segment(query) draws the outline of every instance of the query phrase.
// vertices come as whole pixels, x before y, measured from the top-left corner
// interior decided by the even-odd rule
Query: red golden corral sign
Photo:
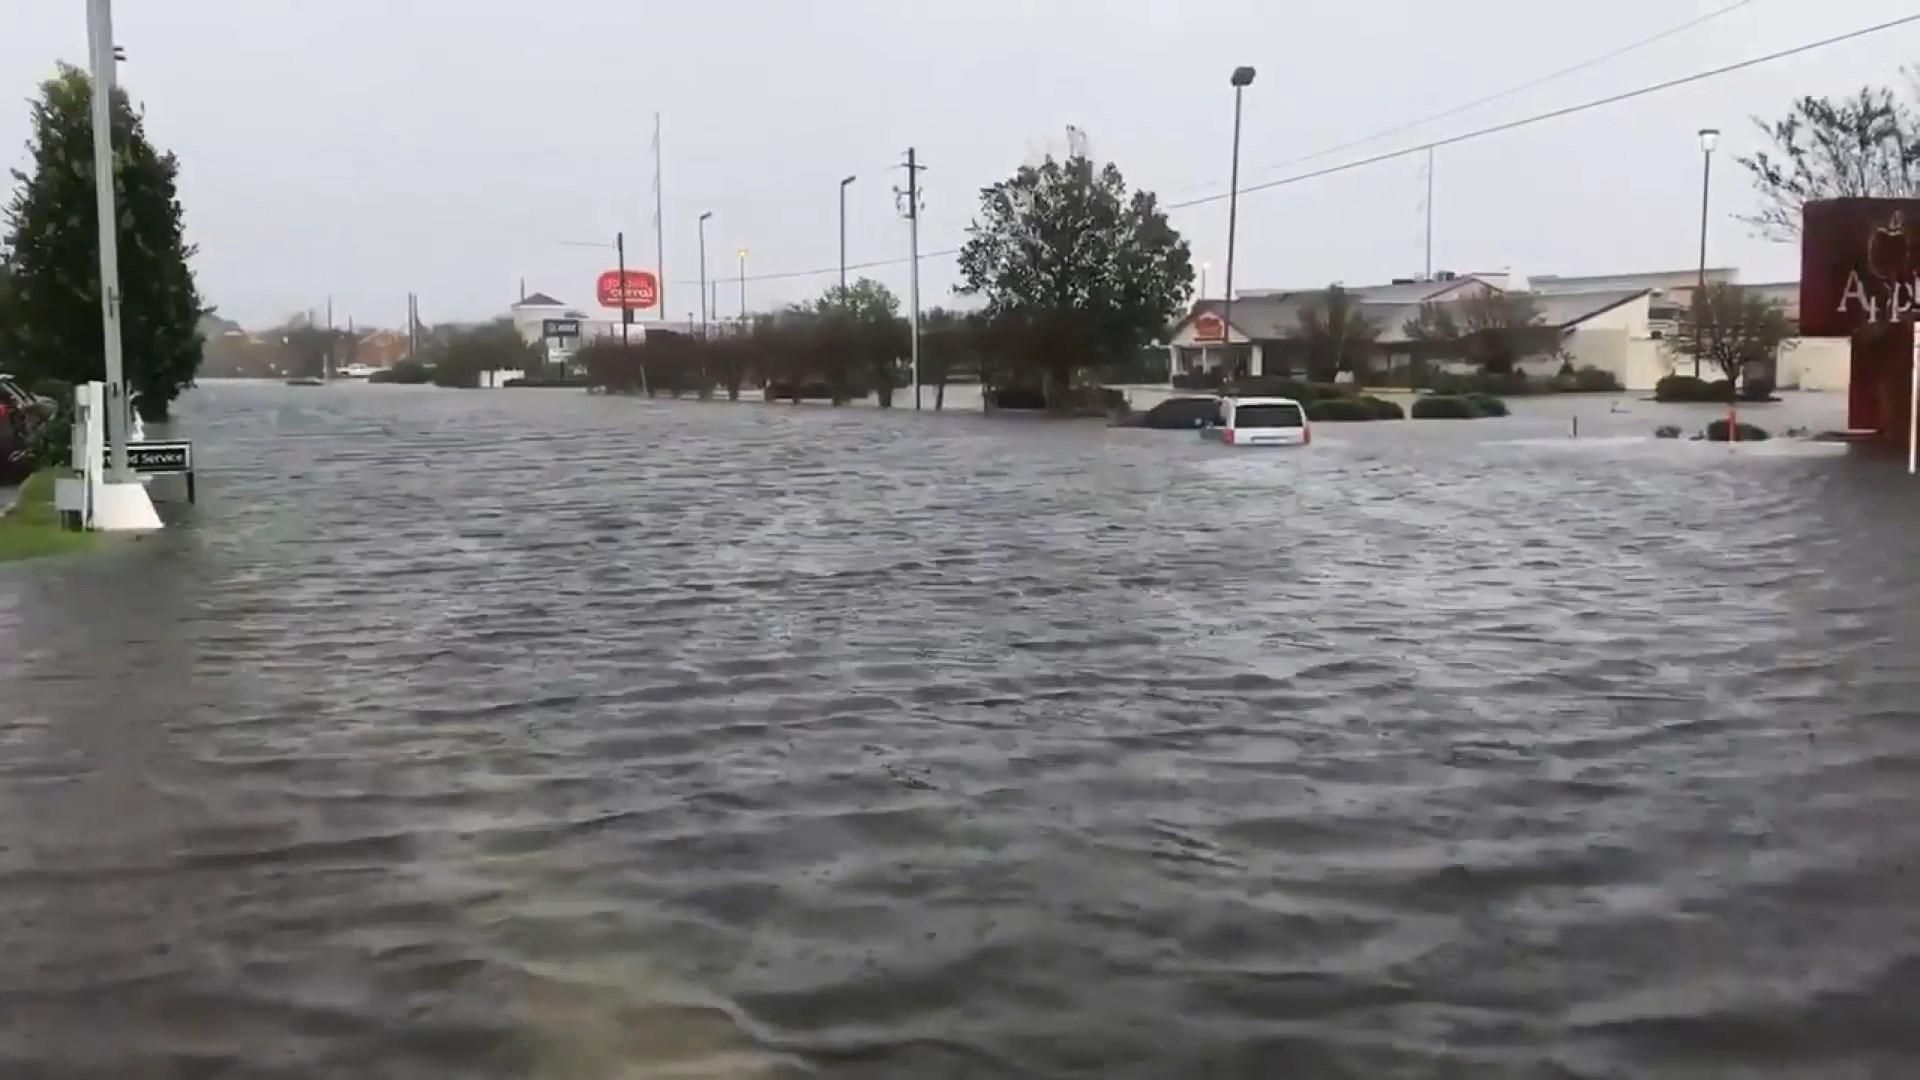
[[[620,270],[603,272],[598,278],[596,291],[599,304],[604,307],[645,309],[654,307],[658,302],[657,279],[653,273],[639,270],[625,270],[624,285]]]
[[[1196,342],[1224,342],[1227,337],[1227,328],[1225,320],[1218,314],[1209,311],[1200,313],[1193,320],[1193,337]]]
[[[1920,200],[1855,198],[1806,202],[1803,213],[1800,330],[1806,336],[1846,336],[1867,325],[1920,321]]]

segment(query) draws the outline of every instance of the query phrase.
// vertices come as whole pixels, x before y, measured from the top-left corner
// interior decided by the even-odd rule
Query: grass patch
[[[24,482],[13,510],[0,518],[0,563],[79,551],[91,546],[98,534],[62,529],[53,503],[55,480],[63,470],[44,469],[35,473]]]

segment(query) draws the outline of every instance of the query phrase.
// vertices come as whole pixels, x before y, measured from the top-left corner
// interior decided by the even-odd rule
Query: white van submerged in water
[[[1222,397],[1219,403],[1218,422],[1201,428],[1201,437],[1236,446],[1302,446],[1311,444],[1311,428],[1303,407],[1296,400],[1280,397]]]

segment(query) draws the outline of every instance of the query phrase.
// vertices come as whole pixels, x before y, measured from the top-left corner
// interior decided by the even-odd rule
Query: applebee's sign
[[[1846,336],[1865,326],[1920,321],[1920,199],[1841,199],[1807,202],[1803,216],[1800,331],[1809,336]]]

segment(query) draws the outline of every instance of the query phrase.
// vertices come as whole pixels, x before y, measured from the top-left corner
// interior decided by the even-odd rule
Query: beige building
[[[1667,342],[1690,306],[1701,273],[1697,269],[1576,277],[1539,274],[1518,289],[1535,300],[1543,324],[1560,329],[1560,351],[1522,361],[1519,368],[1535,375],[1553,375],[1566,360],[1612,373],[1628,390],[1650,391],[1659,379],[1692,363],[1674,353]],[[1295,373],[1287,359],[1297,354],[1301,312],[1322,290],[1250,290],[1234,299],[1229,326],[1223,301],[1202,300],[1169,331],[1168,348],[1174,371],[1191,374],[1223,367],[1253,375]],[[1457,302],[1487,291],[1514,291],[1521,283],[1504,273],[1453,275],[1348,288],[1361,313],[1378,328],[1376,365],[1388,379],[1410,367],[1413,347],[1404,325],[1419,315],[1422,304]],[[1848,344],[1844,339],[1803,339],[1782,350],[1776,365],[1776,383],[1783,388],[1845,391],[1849,367]],[[1780,300],[1797,321],[1798,283],[1780,282],[1750,286]],[[1711,267],[1706,273],[1708,283],[1737,283],[1737,270]]]

